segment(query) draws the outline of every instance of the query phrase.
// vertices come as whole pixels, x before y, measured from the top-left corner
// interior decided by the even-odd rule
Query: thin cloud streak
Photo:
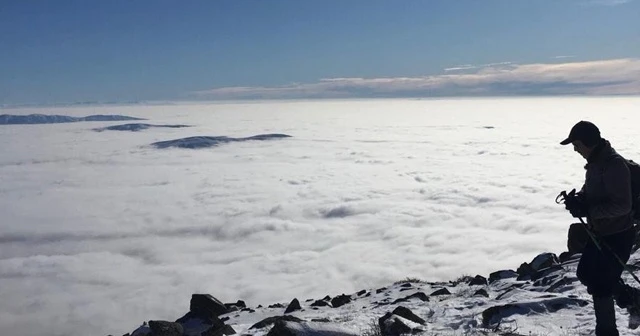
[[[194,92],[190,95],[204,99],[244,99],[317,98],[419,97],[442,96],[498,96],[529,95],[633,95],[640,94],[640,58],[617,59],[582,62],[519,64],[505,62],[484,66],[474,72],[456,73],[416,77],[350,78],[334,78],[322,79],[314,83],[299,83],[275,87],[226,87]],[[464,70],[463,66],[449,70]]]
[[[592,0],[587,2],[583,3],[584,6],[616,6],[626,4],[631,2],[633,0]]]

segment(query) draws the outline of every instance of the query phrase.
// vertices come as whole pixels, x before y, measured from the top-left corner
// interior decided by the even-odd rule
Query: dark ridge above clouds
[[[146,119],[119,115],[92,115],[84,117],[76,117],[61,115],[47,115],[41,114],[19,115],[14,115],[2,114],[0,117],[0,125],[34,124],[70,123],[88,121],[119,121],[140,120],[144,120]]]
[[[192,127],[188,125],[156,125],[141,123],[133,123],[129,124],[116,125],[100,128],[95,128],[94,131],[100,132],[108,130],[119,131],[130,131],[135,132],[152,128],[179,128]]]
[[[285,134],[263,134],[254,136],[242,138],[235,138],[223,136],[198,136],[166,141],[156,142],[150,145],[160,149],[173,147],[180,148],[196,149],[212,147],[231,142],[240,142],[258,140],[272,140],[292,137]]]

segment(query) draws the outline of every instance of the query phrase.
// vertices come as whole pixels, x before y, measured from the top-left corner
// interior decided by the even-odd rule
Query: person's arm
[[[603,174],[603,178],[605,194],[601,203],[589,205],[589,214],[592,219],[614,218],[629,214],[632,208],[630,172],[624,159],[614,159],[610,161]]]

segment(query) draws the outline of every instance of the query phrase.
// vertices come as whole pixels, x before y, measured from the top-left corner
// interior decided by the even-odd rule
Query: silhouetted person
[[[576,196],[565,201],[565,205],[574,217],[586,217],[588,227],[596,236],[601,248],[590,240],[582,252],[576,276],[587,288],[588,292],[592,295],[596,319],[596,336],[619,336],[616,324],[614,297],[620,307],[628,307],[630,303],[626,292],[630,287],[623,284],[620,278],[625,266],[619,262],[626,263],[630,257],[635,237],[632,215],[632,197],[630,172],[625,159],[614,150],[609,142],[601,137],[599,129],[592,123],[580,120],[571,130],[568,138],[561,142],[562,145],[572,144],[575,151],[587,160],[585,184]],[[621,260],[618,262],[614,254]]]

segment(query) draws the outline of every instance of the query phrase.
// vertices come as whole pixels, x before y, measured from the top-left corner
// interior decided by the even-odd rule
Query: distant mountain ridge
[[[77,117],[61,115],[29,114],[31,115],[16,115],[2,114],[0,117],[0,125],[9,125],[32,124],[44,124],[67,123],[81,122],[104,121],[120,121],[143,120],[147,119],[118,115],[91,115],[84,117]]]

